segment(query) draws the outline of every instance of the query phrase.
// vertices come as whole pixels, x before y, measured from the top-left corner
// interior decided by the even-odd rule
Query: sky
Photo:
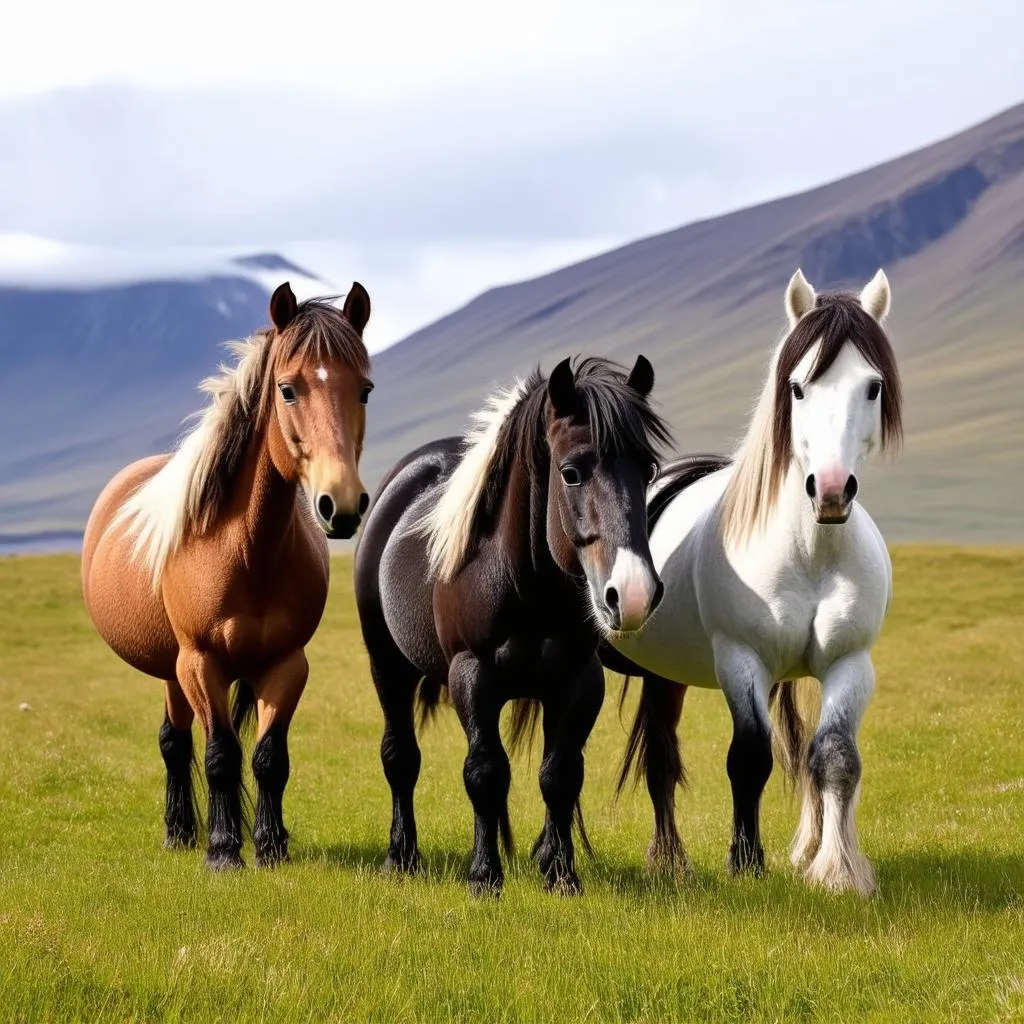
[[[862,0],[858,3],[802,0],[767,5],[753,0],[646,0],[474,2],[273,3],[182,0],[158,6],[107,0],[79,4],[37,0],[4,12],[5,55],[0,64],[0,234],[6,235],[7,266],[20,243],[38,255],[42,238],[89,247],[96,267],[102,251],[136,252],[277,250],[344,290],[354,278],[368,286],[375,308],[366,339],[378,349],[496,284],[531,276],[638,237],[822,183],[934,141],[1024,100],[1024,4],[1002,0]]]

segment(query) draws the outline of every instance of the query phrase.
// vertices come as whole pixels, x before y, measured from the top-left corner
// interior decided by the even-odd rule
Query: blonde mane
[[[179,549],[188,534],[205,532],[222,512],[239,469],[253,439],[272,405],[273,378],[272,351],[282,348],[285,359],[306,350],[312,358],[339,357],[364,373],[369,371],[369,356],[359,335],[329,299],[313,299],[300,304],[292,324],[282,333],[266,328],[239,342],[230,342],[226,347],[236,358],[233,364],[221,364],[217,374],[202,381],[198,389],[210,397],[206,408],[198,414],[198,423],[186,434],[163,467],[125,500],[107,528],[124,527],[133,540],[132,557],[143,564],[156,591],[168,560]]]
[[[217,510],[210,498],[213,482],[245,448],[255,426],[267,368],[272,332],[263,331],[242,342],[229,343],[228,349],[237,357],[233,365],[221,364],[218,374],[202,380],[198,389],[209,396],[208,406],[198,414],[198,424],[184,436],[166,464],[124,502],[111,522],[111,529],[123,525],[133,538],[133,557],[143,563],[156,590],[168,559],[180,546],[188,530],[204,531]]]
[[[774,444],[775,400],[775,384],[779,353],[786,340],[785,336],[777,345],[770,361],[766,380],[746,434],[733,456],[733,471],[723,495],[722,520],[723,535],[727,543],[737,543],[749,538],[757,529],[763,528],[777,499],[788,461],[781,460]]]
[[[497,444],[502,427],[528,391],[527,382],[518,379],[510,388],[499,390],[489,397],[484,407],[473,415],[474,424],[464,439],[463,453],[459,463],[449,478],[442,494],[433,508],[420,520],[419,529],[427,536],[427,550],[430,572],[439,581],[449,581],[461,566],[471,539],[475,519],[497,451]]]

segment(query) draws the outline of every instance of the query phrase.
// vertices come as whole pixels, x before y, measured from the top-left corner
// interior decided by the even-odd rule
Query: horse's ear
[[[566,358],[558,364],[549,376],[548,385],[549,398],[556,415],[561,416],[571,415],[577,409],[577,399],[574,372],[572,368],[570,358]]]
[[[354,282],[346,298],[342,312],[361,338],[364,329],[369,319],[371,309],[370,300],[367,290],[358,282]]]
[[[879,269],[871,280],[860,293],[859,300],[862,308],[880,324],[884,323],[891,307],[891,290],[887,277],[882,269]]]
[[[649,360],[643,355],[639,354],[627,380],[627,384],[637,392],[642,398],[646,398],[652,391],[655,380],[654,370]]]
[[[269,309],[271,320],[277,330],[282,331],[289,326],[297,314],[297,301],[289,282],[285,282],[276,289],[271,297]]]
[[[801,269],[797,269],[789,282],[785,297],[785,306],[791,330],[801,318],[814,307],[816,300],[816,294],[814,289],[805,278]]]

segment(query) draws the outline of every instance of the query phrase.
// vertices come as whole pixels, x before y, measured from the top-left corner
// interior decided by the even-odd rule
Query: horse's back
[[[354,568],[356,599],[366,639],[370,642],[369,632],[384,627],[405,658],[427,675],[446,675],[445,660],[438,641],[433,612],[433,584],[430,577],[426,538],[416,525],[437,500],[448,477],[458,463],[462,439],[450,438],[424,445],[407,455],[386,475],[368,511],[357,548]]]
[[[160,593],[152,588],[150,573],[132,557],[132,541],[123,528],[109,529],[111,523],[124,501],[163,467],[170,456],[160,455],[138,460],[119,472],[101,492],[89,517],[83,540],[82,563],[82,587],[86,608],[100,635],[119,656],[138,670],[162,679],[174,678],[178,646],[166,615]]]

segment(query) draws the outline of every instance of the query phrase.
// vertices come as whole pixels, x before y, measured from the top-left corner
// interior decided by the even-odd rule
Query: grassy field
[[[460,778],[464,741],[450,708],[426,735],[417,807],[427,874],[407,882],[379,877],[391,804],[378,760],[380,721],[352,605],[349,561],[336,559],[329,613],[310,651],[312,677],[292,731],[292,776],[285,807],[295,861],[282,869],[210,876],[199,854],[161,850],[163,770],[156,743],[162,699],[160,686],[123,666],[96,637],[81,606],[75,558],[0,558],[0,1021],[310,1020],[919,1021],[1024,1020],[1024,550],[909,548],[894,551],[897,597],[876,655],[879,685],[862,732],[864,784],[859,821],[863,846],[878,869],[881,895],[869,902],[811,891],[790,871],[785,854],[797,814],[778,777],[770,781],[763,814],[771,871],[763,880],[731,881],[723,870],[730,815],[724,761],[730,726],[719,694],[698,692],[689,698],[683,733],[693,785],[681,801],[681,818],[698,879],[687,889],[649,879],[642,869],[650,816],[645,792],[610,799],[624,736],[612,690],[590,745],[584,805],[597,856],[581,862],[585,894],[575,901],[548,896],[525,853],[541,821],[536,752],[513,765],[513,819],[520,845],[501,901],[473,901],[464,882],[473,823]]]

